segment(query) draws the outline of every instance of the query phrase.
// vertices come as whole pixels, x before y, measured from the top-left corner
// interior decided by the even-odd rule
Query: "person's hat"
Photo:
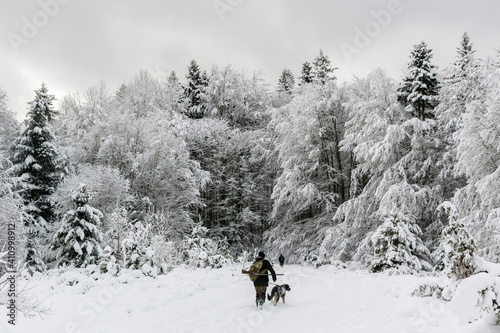
[[[265,253],[262,251],[261,250],[258,254],[259,257],[265,257]]]

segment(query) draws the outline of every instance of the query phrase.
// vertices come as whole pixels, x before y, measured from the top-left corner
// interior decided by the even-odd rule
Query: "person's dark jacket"
[[[266,269],[267,269],[267,273],[271,273],[272,275],[273,281],[276,281],[276,274],[271,264],[268,260],[264,260],[262,265],[261,272],[262,272]],[[268,286],[269,281],[269,277],[270,276],[267,275],[263,276],[259,276],[254,282],[254,286]],[[263,259],[262,257],[255,258],[255,262],[259,261]]]

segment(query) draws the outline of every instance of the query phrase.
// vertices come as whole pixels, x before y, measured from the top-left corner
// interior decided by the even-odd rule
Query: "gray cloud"
[[[33,91],[45,81],[53,94],[60,99],[66,94],[84,90],[103,79],[113,91],[123,82],[131,80],[140,69],[147,69],[158,74],[164,70],[175,70],[182,79],[190,59],[196,59],[202,68],[208,70],[213,64],[223,66],[229,64],[249,72],[262,70],[269,83],[274,86],[283,68],[291,69],[298,77],[303,62],[312,60],[322,48],[338,69],[337,75],[344,80],[349,80],[353,74],[361,76],[380,66],[396,79],[402,77],[412,46],[424,39],[434,50],[434,62],[443,68],[454,60],[461,35],[467,30],[481,58],[494,53],[494,49],[500,45],[499,31],[500,23],[495,16],[500,11],[500,3],[494,0],[464,1],[361,0],[357,1],[337,0],[149,0],[107,0],[25,0],[21,1],[4,1],[0,6],[0,23],[1,39],[0,86],[7,91],[12,109],[23,119],[27,102],[33,99]],[[356,47],[356,35],[377,23],[376,17],[391,7],[397,5],[398,13],[379,24],[379,30],[369,30],[372,35],[364,47]],[[39,25],[38,31],[18,45],[12,43],[13,33],[23,38],[26,22]],[[340,45],[355,46],[358,52],[348,59]],[[55,2],[59,8],[49,6]]]

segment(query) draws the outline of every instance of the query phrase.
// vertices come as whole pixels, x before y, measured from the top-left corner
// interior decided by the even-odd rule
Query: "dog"
[[[279,301],[280,297],[285,305],[285,300],[286,292],[291,290],[290,286],[288,284],[284,284],[282,285],[277,285],[271,289],[271,295],[267,295],[268,300],[272,302],[275,307]]]

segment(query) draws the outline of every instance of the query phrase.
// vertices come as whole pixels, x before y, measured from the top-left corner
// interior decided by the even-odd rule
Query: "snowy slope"
[[[43,299],[43,305],[50,307],[50,314],[41,319],[29,319],[19,316],[17,326],[0,327],[0,332],[23,333],[75,332],[90,333],[143,333],[170,332],[181,333],[210,332],[275,332],[397,333],[430,332],[479,333],[500,332],[498,328],[491,327],[482,321],[469,324],[457,316],[461,307],[456,304],[431,298],[411,297],[413,290],[426,279],[412,276],[392,276],[369,274],[363,271],[340,270],[332,266],[324,266],[318,269],[309,267],[288,265],[281,269],[277,266],[277,272],[285,274],[277,282],[290,284],[292,289],[287,295],[285,304],[279,303],[275,308],[267,301],[262,311],[255,309],[255,295],[253,287],[247,276],[240,274],[241,266],[234,266],[216,270],[202,269],[177,268],[168,274],[155,279],[142,276],[137,272],[126,272],[118,278],[107,275],[89,276],[75,270],[61,274],[53,272],[51,277],[39,276],[30,282],[31,293]]]

